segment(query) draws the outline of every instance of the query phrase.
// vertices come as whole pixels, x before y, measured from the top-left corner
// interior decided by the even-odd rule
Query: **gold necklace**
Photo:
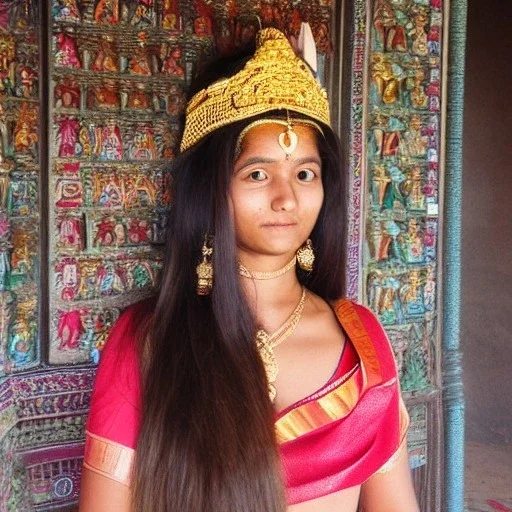
[[[263,329],[259,329],[256,334],[256,345],[264,365],[268,383],[269,399],[273,402],[277,393],[274,383],[276,379],[279,370],[274,353],[274,349],[292,334],[301,318],[306,299],[306,288],[303,286],[301,297],[296,307],[288,319],[273,333],[269,334]]]
[[[265,272],[251,271],[244,267],[240,262],[238,266],[240,275],[245,276],[243,277],[259,280],[265,280],[277,278],[286,273],[296,265],[297,259],[295,255],[292,260],[285,266],[275,271],[271,272]]]

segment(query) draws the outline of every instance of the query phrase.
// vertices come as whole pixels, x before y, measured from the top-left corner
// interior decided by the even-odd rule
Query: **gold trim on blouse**
[[[362,369],[358,365],[345,376],[339,385],[325,395],[307,402],[294,408],[275,421],[275,431],[278,444],[292,440],[343,417],[347,416],[358,402],[363,388]]]
[[[343,377],[338,385],[324,395],[307,402],[292,409],[276,421],[275,428],[278,444],[290,441],[348,415],[357,404],[361,396],[365,390],[382,382],[382,374],[378,356],[370,336],[364,326],[352,302],[343,298],[334,305],[335,312],[341,325],[346,332],[360,359],[360,364]]]
[[[86,439],[84,459],[84,466],[88,469],[118,482],[126,486],[130,486],[132,466],[135,453],[133,449],[86,431]]]

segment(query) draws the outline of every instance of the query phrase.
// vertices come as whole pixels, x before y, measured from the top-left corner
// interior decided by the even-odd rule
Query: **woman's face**
[[[242,142],[242,151],[235,163],[230,192],[231,204],[239,256],[240,260],[245,263],[264,256],[280,256],[291,259],[293,254],[309,236],[315,224],[323,202],[324,195],[321,172],[321,163],[316,140],[316,131],[312,127],[296,125],[292,128],[298,136],[298,146],[287,160],[284,150],[279,145],[279,137],[287,128],[278,124],[262,124],[249,129]]]

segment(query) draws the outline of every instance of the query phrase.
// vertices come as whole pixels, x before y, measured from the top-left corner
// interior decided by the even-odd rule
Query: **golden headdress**
[[[257,47],[254,55],[237,74],[229,78],[219,80],[195,94],[187,105],[185,126],[180,150],[184,152],[203,138],[217,129],[237,121],[273,110],[286,110],[303,114],[330,126],[329,106],[326,92],[314,77],[306,63],[296,56],[285,35],[275,28],[266,28],[258,32],[256,43]]]

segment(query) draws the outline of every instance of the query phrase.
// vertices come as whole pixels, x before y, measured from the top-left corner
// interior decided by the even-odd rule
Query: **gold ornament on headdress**
[[[312,74],[306,63],[296,56],[285,35],[275,28],[266,28],[258,32],[256,52],[240,72],[229,78],[219,80],[196,94],[187,105],[185,126],[180,150],[184,152],[203,138],[217,129],[235,122],[274,110],[286,110],[302,114],[330,126],[329,105],[326,92]],[[289,143],[284,139],[285,146]]]

